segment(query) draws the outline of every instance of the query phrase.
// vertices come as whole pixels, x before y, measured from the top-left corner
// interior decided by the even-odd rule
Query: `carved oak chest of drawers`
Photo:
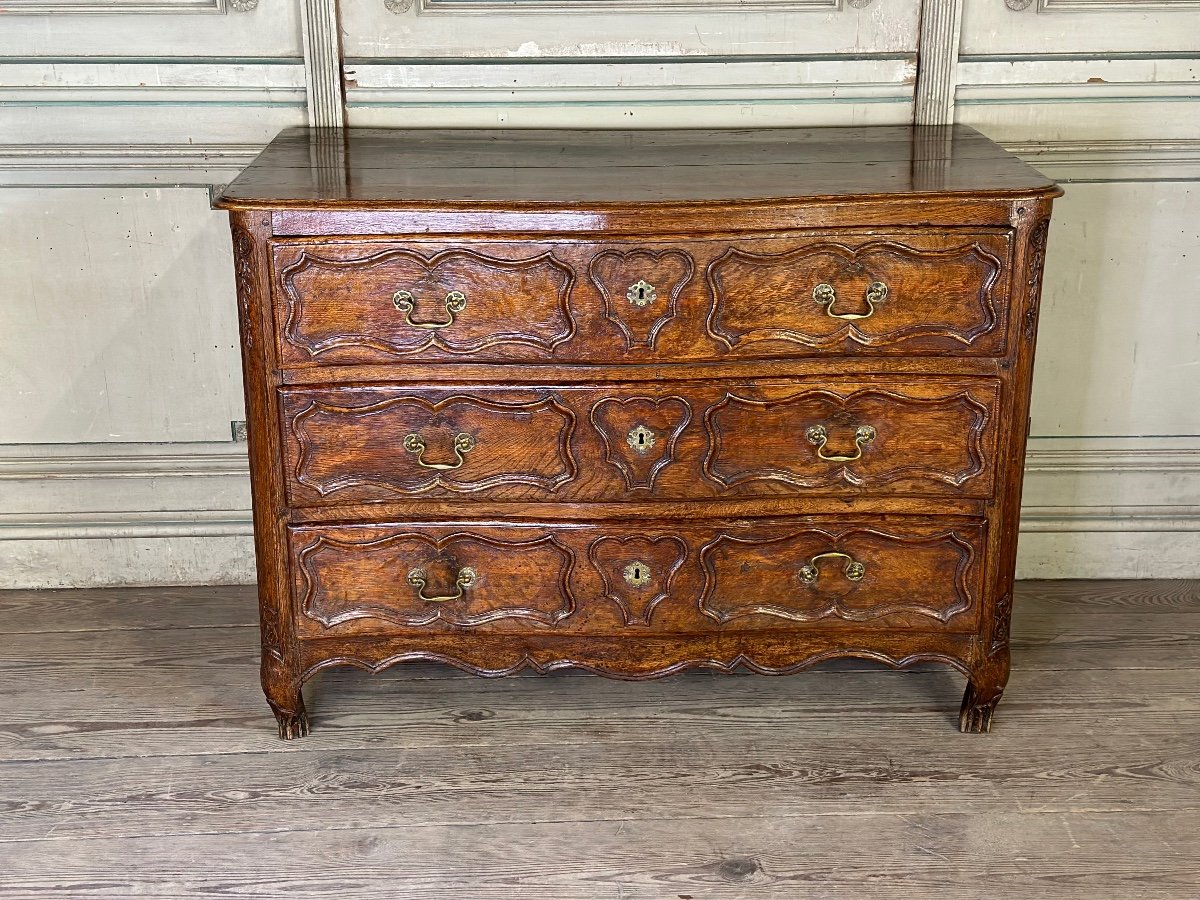
[[[435,660],[488,676],[574,666],[621,678],[653,678],[697,666],[786,674],[835,656],[859,656],[897,667],[937,659],[968,676],[960,728],[986,731],[1009,674],[1008,634],[1034,341],[1053,184],[969,128],[881,128],[690,132],[285,131],[216,202],[230,210],[247,401],[262,623],[262,683],[285,739],[308,731],[301,685],[324,667],[347,664],[375,670],[403,661]]]

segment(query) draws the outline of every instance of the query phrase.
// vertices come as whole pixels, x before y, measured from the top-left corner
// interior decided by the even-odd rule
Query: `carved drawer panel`
[[[365,243],[276,244],[273,248],[280,350],[285,364],[388,362],[426,355],[546,359],[576,331],[567,302],[575,276],[571,268],[555,258],[549,246],[420,247],[369,242]]]
[[[575,553],[551,533],[541,533],[504,537],[469,531],[416,526],[384,530],[298,528],[290,531],[298,616],[302,632],[318,633],[359,619],[400,629],[494,626],[549,629],[573,614],[577,604],[570,585]]]
[[[679,296],[692,281],[695,269],[694,252],[691,248],[654,248],[637,246],[602,249],[592,257],[587,266],[590,284],[601,294],[605,318],[619,331],[625,350],[642,351],[655,348],[660,331],[679,316]],[[612,342],[612,350],[619,351],[622,345]]]
[[[410,388],[392,385],[284,389],[281,394],[289,500],[298,506],[472,495],[499,500],[611,501],[652,499],[675,500],[824,493],[875,496],[918,495],[989,496],[993,488],[999,383],[991,379],[925,378],[897,381],[765,379],[750,381],[687,381],[655,385],[579,385],[536,388],[494,388],[471,385]]]
[[[1009,241],[1007,233],[946,232],[861,235],[833,234],[801,242],[769,241],[753,247],[732,246],[706,266],[710,297],[707,332],[730,352],[753,355],[786,355],[833,350],[840,352],[890,352],[947,351],[965,354],[1003,354],[1006,329]]]
[[[547,497],[575,477],[578,468],[571,449],[571,436],[576,426],[576,414],[554,396],[505,390],[468,393],[348,388],[312,391],[292,390],[283,392],[284,413],[291,439],[287,446],[292,491],[298,496],[372,498],[489,492],[518,497]]]
[[[847,389],[816,389],[788,392],[733,388],[704,414],[709,443],[703,475],[727,490],[766,489],[770,484],[784,490],[845,487],[947,490],[970,496],[987,496],[992,490],[999,384],[991,381],[956,386],[917,379],[907,383]]]
[[[525,242],[334,241],[317,243],[282,241],[272,245],[280,358],[286,367],[435,360],[621,363],[633,359],[716,360],[734,357],[797,357],[828,353],[1001,355],[1007,334],[1010,236],[1006,230],[909,229],[901,231],[798,232],[784,237],[678,241],[651,238],[617,243],[542,240]]]
[[[293,527],[289,530],[296,614],[302,636],[422,630],[638,636],[771,629],[810,631],[880,626],[956,631],[971,630],[978,612],[984,571],[985,527],[978,522],[949,524],[913,517],[895,517],[883,523],[848,516],[735,521],[660,520],[644,515],[613,523],[446,524],[438,523]]]
[[[839,523],[833,527],[747,529],[744,533],[729,529],[705,543],[698,553],[705,578],[699,606],[704,615],[724,626],[771,627],[782,622],[807,623],[835,620],[851,622],[889,621],[894,625],[921,627],[940,624],[965,629],[973,628],[973,617],[965,614],[975,609],[983,589],[984,526],[912,526]]]

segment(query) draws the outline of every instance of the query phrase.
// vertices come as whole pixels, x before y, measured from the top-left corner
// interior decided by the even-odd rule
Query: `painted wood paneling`
[[[464,126],[497,127],[744,127],[782,125],[891,124],[910,122],[916,60],[907,57],[878,59],[773,60],[603,63],[586,60],[571,62],[490,62],[471,65],[360,60],[346,65],[348,119],[352,125],[405,127]]]
[[[224,61],[95,62],[77,59],[69,61],[0,61],[0,147],[9,142],[44,145],[49,156],[55,146],[93,143],[121,145],[135,137],[141,142],[182,145],[216,142],[268,142],[281,128],[306,123],[304,65],[293,61],[252,62],[235,60]]]
[[[474,13],[462,3],[448,4],[401,0],[360,0],[342,5],[344,48],[347,57],[385,57],[475,59],[483,57],[668,59],[681,56],[741,56],[904,53],[916,50],[920,0],[854,0],[854,4],[817,2],[747,4],[749,9],[726,2],[698,0],[687,4],[559,2],[528,4],[513,10],[506,4],[495,4]]]
[[[199,189],[0,188],[0,220],[20,223],[20,227],[0,230],[0,298],[0,333],[5,334],[0,359],[0,383],[5,385],[4,415],[0,417],[0,443],[124,441],[208,441],[229,439],[231,420],[243,419],[230,242],[225,217],[211,213],[207,191]]]
[[[29,5],[13,10],[7,2],[0,9],[0,55],[11,57],[69,58],[74,57],[107,57],[121,59],[176,57],[246,58],[255,57],[289,57],[298,61],[302,54],[298,2],[291,0],[226,0],[214,11],[215,0],[85,0],[51,4],[50,11],[40,14]],[[191,7],[177,11],[166,9],[167,5]]]
[[[1024,59],[1020,60],[964,59],[957,68],[956,112],[957,120],[974,126],[1000,141],[1127,141],[1200,139],[1200,55],[1185,57],[1100,57],[1077,59]]]
[[[1148,53],[1195,52],[1200,31],[1200,5],[1194,0],[964,0],[961,49],[964,54],[1035,56],[1097,52],[1123,52]]]
[[[1032,434],[1042,436],[1153,435],[1200,435],[1200,256],[1200,187],[1194,182],[1074,184],[1056,204],[1043,287],[1042,314],[1034,385]]]

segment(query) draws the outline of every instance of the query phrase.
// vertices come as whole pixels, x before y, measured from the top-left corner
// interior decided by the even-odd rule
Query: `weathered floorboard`
[[[307,690],[319,728],[303,741],[279,743],[257,684],[257,633],[252,591],[242,588],[0,593],[0,606],[16,624],[0,643],[0,897],[337,896],[341,898],[580,898],[914,898],[926,896],[1186,900],[1200,895],[1200,642],[1200,585],[1195,582],[1023,583],[1014,613],[1014,673],[991,735],[959,735],[950,720],[962,676],[934,664],[901,674],[859,661],[837,662],[788,679],[691,674],[644,685],[562,675],[482,681],[441,666],[411,666],[373,677],[357,671],[324,672]]]
[[[1130,897],[1184,900],[1200,891],[1200,875],[1191,856],[1194,811],[1143,813],[1017,813],[823,817],[763,817],[711,820],[648,819],[639,821],[325,830],[258,835],[223,834],[176,837],[0,845],[0,865],[7,869],[7,892],[78,898],[145,896],[158,897],[331,896],[395,900],[449,897],[477,900],[574,900],[578,898],[837,898],[1020,897],[1035,900]]]

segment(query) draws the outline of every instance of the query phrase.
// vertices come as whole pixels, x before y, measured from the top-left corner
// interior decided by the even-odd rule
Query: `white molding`
[[[1152,473],[1187,473],[1200,477],[1200,447],[1189,445],[1194,441],[1200,445],[1200,439],[1183,439],[1184,446],[1159,447],[1154,444],[1163,439],[1126,439],[1122,441],[1123,446],[1113,447],[1078,446],[1084,443],[1099,443],[1102,439],[1078,439],[1068,442],[1047,438],[1033,438],[1026,456],[1025,473],[1114,473],[1129,472]],[[1076,444],[1061,448],[1054,446],[1061,443]],[[1145,446],[1128,446],[1132,443]]]
[[[1013,84],[979,83],[965,83],[960,80],[956,92],[956,103],[961,105],[998,103],[1011,104],[1112,101],[1133,102],[1147,102],[1165,100],[1200,100],[1200,83],[1191,80],[1175,82],[1117,82],[1067,83],[1057,82]]]
[[[347,93],[347,107],[354,108],[378,106],[398,108],[410,107],[475,106],[510,107],[516,106],[627,105],[685,103],[693,105],[733,103],[743,104],[768,103],[809,103],[852,104],[866,102],[909,102],[912,88],[902,84],[888,83],[843,84],[826,83],[822,84],[765,84],[754,86],[713,87],[625,85],[608,88],[545,86],[526,86],[518,89],[490,88],[473,89],[467,99],[462,91],[434,88],[413,91],[398,88],[350,89]]]
[[[55,186],[75,187],[145,185],[204,188],[227,183],[248,166],[263,148],[257,144],[74,144],[0,144],[0,187]]]
[[[1170,12],[1200,9],[1200,0],[1038,0],[1036,11],[1040,13],[1086,13],[1091,14],[1111,12]],[[1033,0],[1008,0],[1009,8],[1018,11],[1028,8]]]
[[[306,104],[306,89],[301,83],[294,85],[271,85],[249,84],[213,86],[207,85],[147,85],[143,86],[109,85],[0,85],[0,104],[44,107],[59,104],[78,105],[144,105],[285,106],[297,106]],[[302,81],[302,67],[296,67]]]
[[[81,57],[65,59],[7,61],[0,56],[0,98],[10,103],[25,98],[48,102],[124,99],[128,102],[190,101],[195,102],[244,102],[261,98],[271,102],[291,102],[305,90],[305,73],[301,59],[291,57],[271,60],[231,58],[218,61],[181,57],[167,61],[89,59]]]
[[[189,537],[251,536],[253,532],[249,510],[137,511],[119,510],[111,512],[94,511],[86,513],[43,513],[35,515],[0,513],[0,541],[60,540]]]
[[[1170,505],[1166,506],[1127,505],[1123,506],[1022,506],[1020,533],[1165,532],[1200,532],[1200,505]]]
[[[309,124],[313,127],[341,127],[345,124],[341,49],[337,0],[301,0],[301,13]]]
[[[244,11],[258,4],[256,0],[248,7],[244,1],[231,3],[226,0],[4,0],[4,13],[22,15],[98,15],[110,14],[131,15],[154,14],[223,14],[229,9]]]
[[[218,442],[189,444],[117,443],[108,444],[0,445],[0,545],[9,542],[115,540],[157,538],[246,537],[252,534],[247,453],[245,443]]]
[[[235,476],[248,477],[247,445],[239,442],[188,444],[124,444],[0,445],[0,480],[90,479]]]
[[[771,12],[840,11],[844,5],[842,0],[559,0],[553,3],[542,0],[385,0],[384,5],[390,11],[400,15],[415,6],[418,15],[442,14],[467,15],[575,15],[583,13],[621,14],[643,12],[670,13]],[[873,0],[846,0],[846,5],[856,8],[867,7]]]
[[[954,107],[963,0],[922,0],[914,120],[916,125],[947,125],[954,123]]]
[[[864,101],[910,102],[916,63],[909,58],[842,59],[826,58],[807,60],[689,62],[685,65],[665,65],[662,59],[641,59],[610,63],[581,60],[558,62],[525,62],[517,58],[475,65],[359,61],[347,68],[347,106],[434,107],[492,106],[579,106],[657,104],[783,103],[860,103]]]
[[[956,102],[962,104],[1054,102],[1200,100],[1200,58],[1150,54],[1143,56],[1094,56],[1059,58],[966,56],[960,59],[957,69]]]
[[[1049,177],[1063,182],[1117,181],[1200,180],[1200,140],[1104,140],[1089,141],[1001,142],[1005,148],[1015,153]]]

